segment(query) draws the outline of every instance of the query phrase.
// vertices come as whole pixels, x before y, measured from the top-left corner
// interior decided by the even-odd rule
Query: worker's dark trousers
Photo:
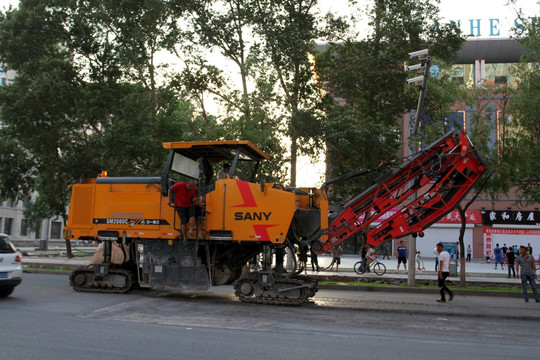
[[[445,296],[445,292],[446,292],[450,295],[454,294],[450,291],[450,289],[446,287],[445,282],[446,278],[449,276],[449,272],[442,272],[442,277],[439,277],[438,280],[438,285],[440,290],[441,300],[446,300]]]

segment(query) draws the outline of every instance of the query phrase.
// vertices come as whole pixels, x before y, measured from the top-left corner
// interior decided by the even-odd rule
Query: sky
[[[440,0],[440,14],[444,21],[454,21],[459,24],[464,34],[473,35],[478,38],[508,37],[512,34],[512,30],[516,17],[516,10],[512,7],[506,5],[509,0]],[[311,160],[301,156],[298,165],[297,172],[298,176],[297,185],[309,187],[314,186],[320,186],[323,181],[325,169],[324,162],[319,159]],[[338,15],[349,15],[351,11],[348,0],[319,0],[321,12],[325,13],[330,11]],[[540,2],[536,0],[517,0],[516,9],[522,8],[524,14],[531,16],[540,15]],[[11,5],[16,6],[19,0],[0,0],[0,11]],[[360,9],[364,9],[373,0],[357,0]],[[364,26],[368,22],[361,10],[359,16],[363,20]]]

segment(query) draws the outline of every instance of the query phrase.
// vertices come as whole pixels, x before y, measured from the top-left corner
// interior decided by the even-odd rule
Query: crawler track
[[[235,294],[241,302],[248,303],[297,306],[308,302],[309,298],[315,295],[318,289],[316,280],[303,276],[298,276],[291,278],[280,277],[276,278],[274,284],[270,286],[263,286],[259,283],[257,274],[253,274],[248,277],[236,281],[234,285],[235,290]]]
[[[107,275],[101,277],[97,277],[94,272],[94,266],[88,266],[79,268],[73,271],[70,276],[70,284],[76,291],[85,292],[114,293],[127,293],[136,284],[135,280],[136,278],[134,273],[130,271],[122,269],[110,269]]]

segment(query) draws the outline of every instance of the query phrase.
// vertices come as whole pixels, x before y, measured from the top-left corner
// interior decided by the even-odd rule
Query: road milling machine
[[[467,193],[484,172],[485,167],[464,130],[449,133],[377,180],[372,186],[337,210],[329,210],[326,184],[319,188],[293,188],[266,182],[257,173],[260,162],[269,157],[249,141],[168,142],[162,145],[170,151],[161,177],[109,177],[104,174],[73,186],[68,221],[64,231],[65,240],[91,240],[99,244],[91,265],[72,271],[69,284],[77,291],[122,293],[136,287],[170,290],[206,290],[211,286],[233,284],[236,296],[243,302],[296,305],[306,302],[317,290],[317,281],[302,275],[301,263],[294,255],[292,269],[284,265],[285,253],[305,255],[308,248],[320,254],[330,250],[360,231],[364,231],[369,244],[376,245],[408,235],[423,236],[423,230],[452,210]],[[191,237],[183,238],[171,188],[174,183],[194,178],[201,201],[197,206],[196,226]],[[214,180],[214,171],[224,162],[231,163],[227,179]],[[388,217],[389,211],[397,208],[401,209]]]

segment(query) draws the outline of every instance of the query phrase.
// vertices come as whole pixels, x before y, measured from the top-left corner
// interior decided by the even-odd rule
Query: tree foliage
[[[413,76],[403,70],[403,62],[409,58],[407,53],[429,47],[432,57],[446,61],[451,61],[464,41],[454,25],[440,25],[437,6],[431,1],[400,2],[383,0],[374,0],[369,14],[371,30],[362,41],[354,40],[333,44],[317,58],[318,69],[322,80],[327,83],[332,97],[344,98],[345,104],[329,101],[327,108],[326,137],[328,150],[327,154],[328,172],[329,177],[334,177],[359,168],[372,168],[382,161],[391,161],[395,155],[401,142],[400,131],[397,121],[406,111],[416,104],[417,94],[411,86],[406,84],[406,78]],[[364,190],[378,175],[374,173],[354,181],[352,187]],[[338,197],[347,197],[348,186],[334,185],[333,192]],[[336,136],[335,129],[341,129],[340,136]]]
[[[82,176],[94,176],[104,168],[114,175],[147,175],[159,173],[165,155],[161,145],[162,141],[181,140],[184,133],[183,119],[177,118],[178,93],[166,82],[158,84],[158,67],[155,63],[157,52],[168,47],[175,32],[175,22],[161,1],[84,1],[58,0],[52,1],[22,0],[17,9],[9,9],[0,17],[0,42],[3,62],[18,73],[12,84],[0,88],[2,140],[1,185],[2,196],[14,198],[26,198],[30,190],[39,190],[41,200],[51,215],[65,215],[71,184]],[[16,153],[16,164],[11,161]],[[16,175],[12,169],[21,169]]]
[[[523,13],[519,14],[524,25],[524,32],[519,40],[525,49],[522,59],[522,64],[519,75],[518,90],[512,98],[509,108],[506,114],[510,115],[509,121],[505,124],[503,151],[509,165],[501,173],[501,177],[512,179],[511,183],[516,186],[517,193],[524,203],[540,203],[540,105],[537,100],[540,96],[540,67],[538,62],[540,58],[540,22],[538,16],[526,18]]]
[[[202,116],[206,116],[206,99],[211,96],[217,99],[223,112],[221,119],[225,132],[224,138],[246,138],[253,141],[271,156],[272,160],[263,164],[263,175],[267,180],[285,181],[284,165],[290,164],[290,182],[293,186],[296,181],[296,158],[298,153],[314,153],[322,148],[321,126],[323,114],[320,107],[320,92],[317,84],[314,80],[308,53],[315,48],[315,40],[335,34],[343,26],[338,19],[327,20],[316,12],[317,1],[293,0],[214,0],[214,1],[191,1],[188,22],[190,26],[188,31],[190,42],[181,44],[179,51],[189,49],[190,56],[186,56],[181,82],[192,84],[187,90],[201,106]],[[224,75],[223,67],[218,69],[208,58],[200,55],[205,50],[214,52],[231,63],[235,69],[236,77]],[[284,156],[289,141],[290,158]]]

